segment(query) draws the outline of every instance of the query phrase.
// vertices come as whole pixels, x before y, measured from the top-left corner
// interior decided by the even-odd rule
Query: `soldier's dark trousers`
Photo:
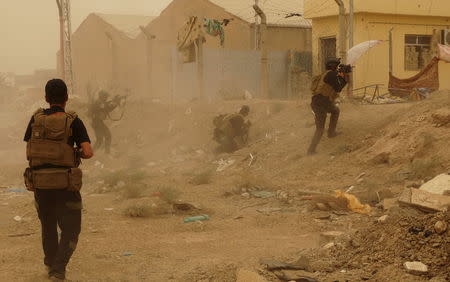
[[[93,121],[92,126],[94,130],[96,137],[96,141],[94,145],[94,150],[101,148],[104,144],[105,151],[108,155],[110,152],[110,150],[112,138],[111,133],[109,129],[104,122],[105,121],[99,120],[95,120],[97,121]]]
[[[329,113],[331,114],[328,132],[328,136],[332,136],[336,133],[336,129],[340,113],[340,109],[327,97],[320,95],[314,95],[312,98],[311,107],[313,111],[315,116],[315,120],[316,130],[307,153],[314,153],[322,137],[325,130],[327,115]]]
[[[49,267],[49,274],[53,272],[65,274],[66,267],[77,245],[78,239],[81,229],[81,217],[82,207],[81,196],[79,192],[73,192],[62,190],[44,190],[36,189],[35,194],[36,207],[41,224],[42,232],[42,243],[45,256],[44,260],[44,264]],[[60,230],[60,237],[58,240],[58,226]]]

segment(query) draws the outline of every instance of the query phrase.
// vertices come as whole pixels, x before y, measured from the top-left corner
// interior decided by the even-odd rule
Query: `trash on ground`
[[[27,192],[27,191],[26,189],[18,188],[10,188],[5,191],[9,192],[22,193]]]
[[[251,191],[250,194],[255,197],[258,198],[263,198],[263,199],[267,198],[271,198],[276,196],[276,193],[267,191]]]
[[[428,267],[424,264],[420,262],[416,261],[412,262],[406,262],[405,261],[404,266],[407,272],[413,274],[418,275],[423,274],[428,272]]]
[[[280,208],[260,208],[262,209],[257,209],[258,212],[268,215],[268,214],[276,212],[280,212],[283,210]]]
[[[134,254],[130,252],[125,252],[121,255],[126,256],[131,256]]]
[[[23,221],[21,220],[24,219],[20,216],[16,216],[12,218],[17,222]]]
[[[268,270],[272,271],[273,270],[278,270],[282,269],[291,270],[304,270],[305,268],[305,266],[293,264],[288,263],[280,261],[269,259],[261,259],[260,262],[261,264],[266,266]]]
[[[202,215],[198,216],[188,217],[184,219],[184,223],[188,223],[192,222],[203,221],[209,220],[209,216],[207,215]]]
[[[340,191],[342,190],[337,190],[336,193],[336,198],[341,199],[345,199],[347,202],[347,206],[351,211],[362,214],[367,214],[371,212],[371,208],[370,206],[366,204],[364,205],[360,203],[360,202],[356,196]]]
[[[199,210],[200,208],[192,204],[183,202],[176,202],[178,203],[173,203],[172,205],[174,209],[174,210],[179,211],[187,212],[190,211]]]
[[[104,208],[105,211],[110,211],[114,210],[114,208]]]
[[[235,162],[236,161],[232,159],[228,160],[224,160],[222,159],[216,162],[218,165],[216,171],[219,172],[226,170],[228,167],[232,166]]]

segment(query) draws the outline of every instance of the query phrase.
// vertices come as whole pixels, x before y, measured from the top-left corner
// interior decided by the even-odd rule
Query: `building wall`
[[[102,88],[110,90],[115,94],[124,94],[128,88],[133,95],[145,95],[146,71],[145,49],[145,44],[136,40],[129,38],[104,21],[94,14],[90,14],[73,35],[72,42],[74,80],[75,80],[76,93],[80,95],[86,95],[86,87],[90,84],[96,88]]]
[[[206,18],[213,19],[233,19],[228,26],[224,27],[225,31],[225,42],[224,46],[220,46],[220,39],[206,34],[206,41],[204,45],[204,49],[224,49],[228,51],[247,50],[254,50],[254,31],[249,23],[231,14],[221,7],[214,4],[206,0],[175,0],[162,12],[160,16],[149,24],[146,29],[150,33],[156,37],[152,42],[151,52],[152,76],[151,80],[152,84],[151,89],[152,96],[157,97],[165,97],[177,87],[173,85],[174,73],[175,70],[183,67],[177,65],[177,58],[173,58],[173,51],[176,47],[178,33],[191,16],[196,16],[200,19]],[[284,27],[268,27],[269,39],[267,43],[269,51],[284,51],[288,50],[307,51],[311,51],[310,47],[311,29],[307,29]]]
[[[366,54],[362,56],[356,64],[354,70],[354,88],[375,84],[382,84],[387,88],[389,77],[389,43],[387,42],[389,35],[389,30],[393,27],[393,74],[398,77],[403,78],[407,78],[414,75],[419,71],[411,71],[405,70],[405,34],[426,35],[433,35],[433,31],[443,29],[450,28],[448,18],[440,17],[425,17],[361,13],[355,15],[355,24],[354,41],[355,45],[362,42],[370,40],[387,40],[385,42],[373,48]],[[318,63],[319,45],[319,38],[326,36],[337,35],[338,17],[334,17],[318,18],[313,20],[313,51],[314,73],[318,73],[319,69]],[[439,66],[441,89],[450,89],[450,82],[447,78],[450,74],[450,65],[440,61]]]
[[[365,12],[370,13],[376,13],[402,15],[429,16],[440,16],[445,17],[449,16],[450,6],[450,1],[446,0],[375,0],[354,0],[354,9],[355,13]],[[312,18],[332,16],[337,15],[338,11],[338,7],[335,0],[325,0],[321,1],[313,0],[304,0],[304,14],[305,18]],[[348,14],[349,0],[343,0],[347,12]]]

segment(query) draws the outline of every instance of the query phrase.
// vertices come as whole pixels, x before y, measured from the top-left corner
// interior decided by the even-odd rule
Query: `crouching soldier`
[[[235,151],[243,147],[247,144],[248,140],[249,129],[251,125],[250,121],[245,121],[245,119],[248,115],[250,111],[249,106],[244,105],[237,114],[236,113],[225,115],[220,115],[215,118],[213,122],[215,127],[214,132],[214,140],[220,144],[218,151],[230,153]]]
[[[64,280],[66,267],[76,247],[81,229],[81,217],[82,201],[80,191],[82,183],[82,172],[78,167],[80,163],[80,158],[88,159],[92,157],[93,153],[86,128],[75,112],[65,112],[65,108],[68,98],[66,83],[59,79],[54,79],[47,82],[45,89],[45,98],[51,108],[37,110],[31,119],[25,134],[24,140],[27,144],[27,157],[29,165],[24,174],[25,182],[27,189],[34,192],[36,207],[42,230],[42,243],[45,257],[43,262],[47,267],[49,278],[56,280]],[[61,231],[60,240],[58,240],[58,225]]]

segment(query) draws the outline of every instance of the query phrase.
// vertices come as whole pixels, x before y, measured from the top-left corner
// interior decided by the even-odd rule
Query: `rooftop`
[[[304,27],[311,27],[311,22],[303,17],[303,0],[261,0],[259,5],[266,14],[268,24],[272,26],[281,26]],[[250,23],[255,23],[255,12],[253,8],[255,1],[253,0],[207,0],[221,7],[230,13]]]
[[[151,16],[133,15],[126,15],[104,14],[96,13],[96,15],[109,24],[118,30],[122,32],[127,36],[131,38],[136,38],[141,32],[139,27],[148,25],[152,21],[156,18]]]

